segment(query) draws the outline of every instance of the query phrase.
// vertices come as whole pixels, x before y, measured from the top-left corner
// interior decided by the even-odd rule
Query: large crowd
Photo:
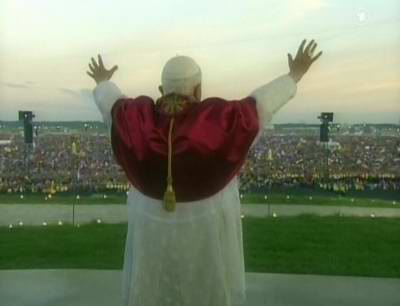
[[[336,135],[329,144],[319,142],[319,138],[314,135],[306,135],[278,134],[274,132],[265,134],[250,152],[240,176],[242,190],[248,190],[267,189],[276,186],[294,187],[292,186],[319,188],[345,194],[349,190],[381,190],[400,191],[400,140],[397,136],[367,135]]]
[[[277,186],[304,186],[321,188],[344,193],[349,190],[383,190],[400,191],[400,142],[398,137],[391,135],[335,135],[329,146],[323,145],[315,135],[282,133],[268,129],[249,153],[245,163],[240,172],[239,179],[241,191],[271,188]],[[108,134],[100,133],[55,134],[49,133],[35,137],[33,146],[26,145],[22,135],[18,133],[0,133],[0,140],[8,139],[9,143],[0,144],[0,192],[5,193],[34,192],[52,193],[59,192],[85,192],[124,191],[130,187],[124,173],[114,159]]]

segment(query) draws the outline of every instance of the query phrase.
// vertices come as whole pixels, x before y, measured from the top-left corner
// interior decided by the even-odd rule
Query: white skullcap
[[[161,79],[164,94],[175,93],[187,95],[192,95],[195,88],[201,81],[201,70],[197,63],[191,58],[187,56],[176,56],[167,61],[163,69]]]

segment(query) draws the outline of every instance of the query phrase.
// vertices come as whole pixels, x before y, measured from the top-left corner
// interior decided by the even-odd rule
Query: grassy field
[[[391,199],[371,198],[360,196],[345,196],[317,193],[304,194],[296,192],[290,191],[284,192],[272,192],[264,194],[244,194],[241,200],[242,204],[294,204],[317,205],[344,206],[371,207],[381,207],[400,208],[400,196],[397,200]],[[25,195],[22,199],[20,195],[12,194],[0,194],[0,204],[71,204],[75,201],[75,204],[126,204],[126,193],[118,193],[96,194],[89,195],[81,194],[78,200],[75,195],[57,193],[48,198],[47,194],[37,194]]]
[[[312,205],[344,206],[369,207],[373,207],[400,208],[400,200],[390,200],[375,198],[354,197],[350,197],[326,195],[315,195],[311,196],[276,193],[267,194],[267,199],[265,199],[265,195],[260,195],[254,194],[244,195],[241,202],[243,204],[268,204],[266,203],[275,204],[289,204]]]
[[[120,193],[94,194],[88,195],[80,194],[78,200],[76,195],[58,193],[50,195],[52,196],[49,199],[48,194],[25,194],[22,199],[20,194],[0,194],[0,204],[71,204],[74,202],[79,205],[80,204],[126,204],[127,197],[125,193]]]
[[[322,217],[305,215],[297,217],[263,218],[243,218],[243,237],[246,272],[266,272],[281,273],[393,277],[400,278],[400,221],[396,219],[380,218]],[[76,268],[99,269],[121,269],[127,228],[127,224],[89,224],[78,227],[66,226],[30,227],[19,227],[11,229],[4,227],[0,227],[1,250],[0,255],[0,269],[21,269]]]

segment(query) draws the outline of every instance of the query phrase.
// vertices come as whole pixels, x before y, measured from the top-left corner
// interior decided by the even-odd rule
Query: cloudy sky
[[[336,112],[336,122],[367,122],[398,123],[400,119],[400,0],[270,0],[244,0],[240,1],[204,0],[200,1],[172,0],[157,1],[99,0],[0,0],[0,120],[17,120],[17,110],[33,110],[37,115],[37,120],[101,120],[91,95],[95,83],[85,74],[91,55],[102,54],[106,65],[119,64],[119,69],[113,79],[126,95],[135,96],[145,94],[157,99],[162,67],[169,58],[178,54],[191,56],[200,64],[203,74],[203,97],[219,96],[229,99],[244,97],[257,87],[287,72],[287,52],[295,53],[302,38],[315,38],[324,53],[299,84],[297,96],[280,110],[272,122],[303,122],[316,123],[318,114],[323,111]]]

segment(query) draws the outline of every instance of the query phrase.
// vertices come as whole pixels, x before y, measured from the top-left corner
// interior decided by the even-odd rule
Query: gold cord
[[[172,134],[174,121],[174,117],[173,116],[170,122],[170,123],[168,139],[168,171],[167,182],[167,186],[166,190],[164,194],[164,206],[167,211],[175,211],[176,203],[175,193],[173,189],[172,182],[173,184],[172,177]]]

